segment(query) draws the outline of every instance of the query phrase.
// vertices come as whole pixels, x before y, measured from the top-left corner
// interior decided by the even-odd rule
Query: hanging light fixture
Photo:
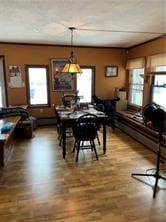
[[[77,63],[77,59],[75,55],[74,56],[73,47],[73,31],[76,29],[73,27],[69,27],[69,29],[71,32],[71,49],[70,56],[68,60],[68,61],[64,67],[62,71],[64,73],[69,73],[74,74],[81,73],[81,70],[79,64]]]

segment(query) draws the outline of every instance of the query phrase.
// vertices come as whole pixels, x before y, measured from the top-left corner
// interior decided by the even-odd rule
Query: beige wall
[[[50,62],[51,58],[68,58],[70,51],[70,47],[45,46],[39,45],[7,44],[0,44],[0,55],[5,56],[6,74],[7,84],[9,81],[9,65],[16,65],[21,67],[23,80],[25,83],[25,87],[15,89],[8,87],[8,97],[9,105],[27,104],[26,86],[25,69],[25,65],[31,64],[40,65],[49,65],[49,77],[50,95],[51,105],[53,104],[57,105],[61,102],[60,93],[52,91],[51,76],[51,69]],[[114,91],[115,87],[122,88],[125,84],[125,71],[126,51],[122,49],[96,48],[89,48],[79,47],[74,49],[74,51],[77,56],[80,65],[85,66],[95,66],[96,70],[96,74],[95,89],[96,95],[103,98],[110,98],[114,96]],[[30,111],[34,116],[41,117],[48,117],[54,115],[53,108],[49,107],[50,108],[43,108],[42,114],[39,109],[31,109]],[[109,78],[105,76],[105,65],[114,65],[118,66],[118,77]]]
[[[103,48],[94,48],[78,47],[73,50],[77,56],[80,65],[85,66],[95,66],[96,72],[95,91],[96,95],[102,98],[112,98],[114,95],[114,91],[115,87],[121,88],[125,86],[126,82],[125,64],[127,58],[135,58],[145,56],[147,59],[147,56],[159,53],[166,51],[166,38],[162,38],[129,49],[127,54],[125,49]],[[9,81],[9,65],[14,65],[21,66],[23,80],[25,83],[25,87],[15,89],[8,87],[8,97],[9,105],[27,104],[26,86],[25,69],[25,65],[29,64],[42,65],[49,65],[49,77],[50,95],[51,107],[43,108],[42,114],[39,109],[35,108],[30,110],[33,115],[39,117],[48,117],[54,115],[52,104],[56,105],[61,103],[60,93],[52,91],[51,76],[51,69],[50,62],[51,58],[68,58],[70,51],[70,47],[46,46],[39,45],[9,44],[0,44],[0,55],[5,56],[5,63],[7,84]],[[105,65],[114,65],[118,66],[118,77],[109,78],[105,76]],[[145,89],[144,104],[148,102],[149,96],[149,88],[150,80],[145,83]]]
[[[147,56],[160,53],[165,52],[166,52],[166,39],[165,37],[161,37],[161,38],[149,42],[133,48],[128,51],[128,58],[133,58]]]

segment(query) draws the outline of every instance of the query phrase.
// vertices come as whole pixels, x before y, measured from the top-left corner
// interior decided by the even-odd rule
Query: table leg
[[[65,160],[66,152],[66,128],[65,124],[63,124],[62,131],[62,151],[63,157]]]
[[[106,154],[106,124],[103,124],[103,153]]]

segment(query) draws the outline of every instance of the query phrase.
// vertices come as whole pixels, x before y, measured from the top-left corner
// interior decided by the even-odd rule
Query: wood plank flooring
[[[98,162],[91,151],[80,152],[78,163],[75,162],[75,158],[72,152],[73,142],[71,138],[68,141],[68,151],[66,160],[62,160],[62,150],[58,145],[57,134],[54,127],[44,127],[36,129],[34,138],[27,140],[18,140],[15,145],[12,158],[4,169],[0,169],[0,222],[97,222],[166,222],[166,183],[162,180],[159,181],[159,189],[155,199],[152,199],[154,179],[143,178],[139,181],[131,177],[131,173],[136,172],[145,172],[146,169],[150,169],[155,167],[156,158],[155,154],[116,128],[114,133],[108,127],[107,146],[107,154],[103,155],[102,147],[99,147],[96,142],[99,158]],[[160,166],[165,170],[165,163]],[[99,133],[100,138],[102,133]]]

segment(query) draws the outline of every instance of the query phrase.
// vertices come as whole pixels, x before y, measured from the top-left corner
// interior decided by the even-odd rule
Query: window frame
[[[150,88],[150,103],[154,103],[156,102],[152,101],[153,97],[153,94],[154,90],[152,89],[157,88],[166,88],[165,86],[161,85],[155,84],[155,78],[157,75],[161,75],[166,76],[166,70],[162,71],[156,71],[156,69],[153,73],[152,80]],[[155,68],[159,67],[161,66],[158,66]]]
[[[27,88],[26,86],[27,90],[27,103],[30,108],[36,108],[40,107],[41,108],[46,107],[50,107],[50,93],[49,78],[49,66],[47,65],[25,65],[26,76]],[[29,77],[29,68],[45,68],[46,70],[46,76],[47,92],[47,104],[31,104],[30,101],[30,92]]]
[[[7,83],[6,74],[6,70],[5,66],[6,68],[5,63],[5,56],[1,55],[0,54],[0,59],[2,59],[3,71],[4,84],[3,88],[4,87],[5,96],[4,99],[5,97],[5,102],[4,106],[8,107],[8,98]]]
[[[128,100],[128,104],[133,107],[137,108],[141,108],[143,106],[144,92],[145,81],[144,77],[142,77],[143,79],[143,84],[131,84],[131,80],[133,77],[134,70],[139,69],[144,69],[144,74],[143,74],[145,77],[145,68],[143,67],[141,68],[135,68],[129,69],[129,85]],[[143,90],[141,91],[140,89],[140,92],[142,92],[142,105],[138,105],[131,102],[132,94],[132,86],[135,85],[142,86]]]
[[[91,85],[92,83],[91,87],[92,85],[91,92],[91,99],[90,103],[92,103],[93,99],[93,97],[95,94],[95,87],[96,75],[96,71],[95,66],[80,66],[81,70],[84,69],[91,69],[92,71],[92,81]],[[77,92],[77,78],[76,76],[75,83],[75,88]],[[89,102],[85,103],[80,103],[83,104],[89,104]]]

